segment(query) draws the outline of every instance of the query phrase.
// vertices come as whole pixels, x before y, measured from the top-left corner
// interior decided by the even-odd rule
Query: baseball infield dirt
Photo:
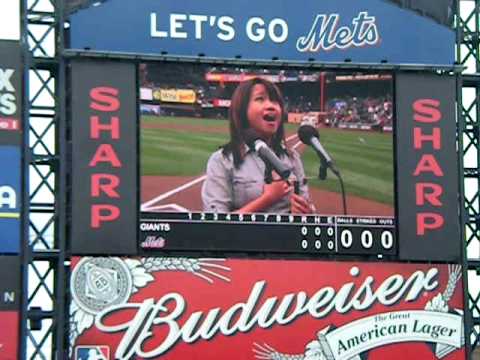
[[[159,198],[159,201],[152,201],[149,208],[154,211],[175,211],[175,205],[193,211],[202,211],[201,192],[202,181],[177,192],[171,191],[199,178],[195,177],[190,177],[170,176],[166,177],[154,176],[142,176],[142,204],[149,202],[153,199]],[[394,216],[394,211],[393,207],[373,201],[354,196],[347,195],[347,203],[348,215],[379,216]],[[343,214],[342,201],[341,195],[338,193],[310,188],[310,195],[318,214],[333,215],[339,215]],[[170,196],[165,196],[168,192],[170,192]],[[169,204],[174,204],[174,206],[169,206]]]

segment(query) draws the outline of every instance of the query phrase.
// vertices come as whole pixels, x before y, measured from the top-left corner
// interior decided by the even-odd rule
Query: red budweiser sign
[[[71,279],[72,300],[70,324],[71,353],[73,359],[86,359],[93,355],[95,359],[243,359],[283,360],[402,359],[464,359],[463,308],[461,268],[456,265],[332,262],[309,261],[170,258],[86,258],[74,258]]]

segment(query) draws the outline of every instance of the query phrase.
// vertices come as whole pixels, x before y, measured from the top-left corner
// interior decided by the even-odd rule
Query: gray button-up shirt
[[[202,188],[202,197],[204,212],[210,212],[227,213],[237,210],[262,195],[265,182],[265,164],[254,151],[247,152],[243,162],[238,169],[235,168],[232,154],[225,156],[221,149],[212,154],[207,164],[206,179]],[[284,155],[280,157],[281,161],[290,169],[300,183],[300,195],[309,199],[303,166],[299,155],[296,151],[290,150],[290,156]],[[290,210],[289,197],[285,196],[279,201],[261,212],[270,213],[288,213]]]

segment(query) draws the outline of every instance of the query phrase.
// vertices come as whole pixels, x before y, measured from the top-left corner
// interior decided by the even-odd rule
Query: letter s
[[[120,107],[120,102],[118,98],[119,93],[118,89],[110,87],[98,87],[91,89],[90,94],[91,101],[90,108],[96,110],[104,112],[110,112],[117,111]]]
[[[440,102],[434,99],[417,99],[413,104],[414,116],[414,120],[419,122],[428,123],[433,123],[438,121],[441,119],[442,115],[441,111],[439,110]]]
[[[225,41],[229,41],[233,39],[235,35],[235,31],[233,27],[234,18],[227,16],[221,16],[218,20],[218,27],[222,32],[217,34],[217,36],[220,40]]]
[[[5,115],[14,115],[17,110],[17,108],[15,102],[15,95],[13,94],[3,94],[5,95],[0,95],[0,113],[2,113]]]

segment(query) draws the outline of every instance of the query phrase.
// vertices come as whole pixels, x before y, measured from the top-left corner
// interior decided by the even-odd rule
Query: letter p
[[[102,222],[109,222],[114,221],[119,218],[120,214],[120,210],[118,207],[111,205],[100,204],[98,205],[92,205],[91,210],[91,227],[96,229],[100,228]]]
[[[444,222],[444,218],[440,215],[435,213],[418,213],[417,216],[417,235],[425,235],[427,230],[432,230],[437,229],[443,226]]]

